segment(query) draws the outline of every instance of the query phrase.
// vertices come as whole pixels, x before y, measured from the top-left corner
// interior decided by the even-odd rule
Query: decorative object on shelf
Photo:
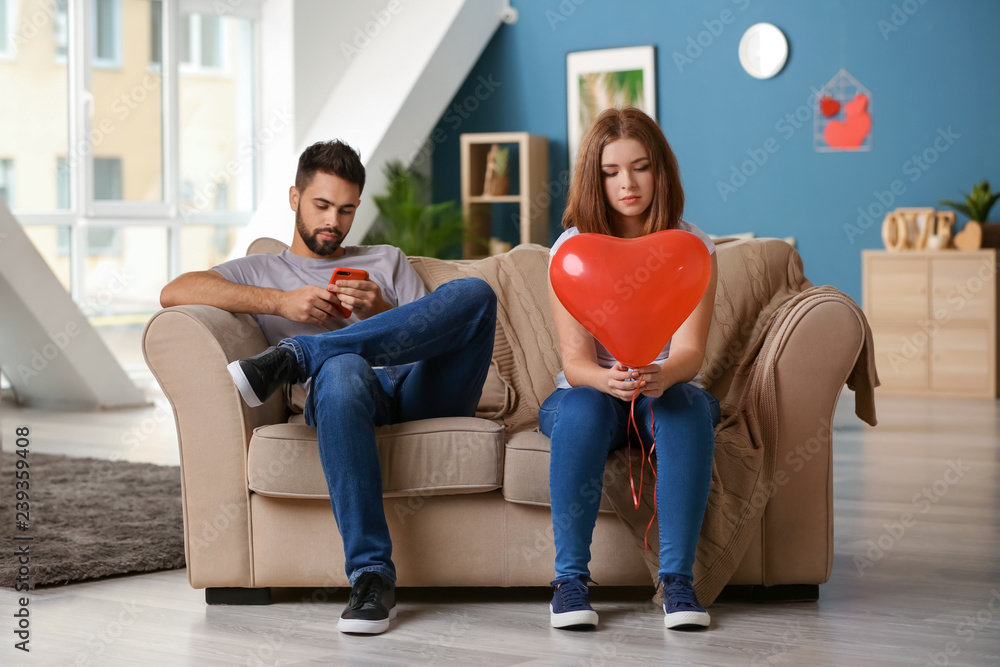
[[[948,248],[952,240],[953,230],[955,222],[955,216],[954,212],[948,211],[936,211],[932,229],[930,234],[927,238],[927,249],[943,249]]]
[[[941,200],[941,204],[951,207],[969,218],[962,231],[955,236],[955,244],[957,248],[964,250],[975,250],[981,247],[1000,247],[1000,225],[987,224],[987,219],[993,206],[1000,197],[1000,193],[992,193],[989,182],[985,180],[973,186],[972,191],[965,195],[964,203],[956,202],[952,200]]]
[[[461,211],[454,201],[431,203],[431,184],[425,176],[397,161],[390,161],[385,167],[387,194],[374,196],[374,200],[381,214],[381,218],[371,229],[363,240],[363,244],[387,244],[396,246],[409,256],[426,256],[444,258],[456,257],[463,241],[464,221]]]
[[[768,79],[777,75],[784,67],[787,61],[789,51],[787,39],[782,31],[771,23],[759,23],[749,27],[741,38],[738,49],[740,63],[746,72],[758,79]]]
[[[887,249],[891,251],[937,249],[947,248],[951,239],[955,217],[953,212],[936,211],[932,208],[899,208],[888,213],[883,221],[882,238]]]
[[[549,182],[548,169],[548,141],[546,137],[520,132],[500,133],[468,133],[460,135],[460,159],[462,215],[465,221],[466,234],[463,245],[463,257],[468,258],[482,258],[494,253],[491,242],[494,213],[497,205],[517,205],[517,213],[511,213],[510,225],[519,231],[519,243],[549,244],[549,205],[555,184]],[[507,182],[506,188],[499,189],[498,180]],[[511,164],[510,155],[516,155],[516,168]],[[510,185],[511,172],[515,183]],[[506,178],[498,179],[497,174],[501,174]]]
[[[963,227],[962,231],[955,235],[954,244],[957,249],[969,251],[981,249],[982,243],[982,226],[976,220],[971,220]]]
[[[814,150],[818,152],[869,151],[872,146],[872,96],[869,90],[847,71],[842,68],[816,95],[814,118]]]
[[[655,50],[653,46],[634,47],[577,52],[567,54],[568,143],[570,171],[572,172],[582,139],[602,110],[614,107],[636,107],[656,120],[655,67]]]
[[[493,144],[486,156],[486,170],[483,193],[495,196],[503,196],[509,194],[510,186],[508,175],[509,157],[510,150],[506,148],[502,148],[497,144]]]
[[[948,206],[965,215],[971,220],[981,223],[985,223],[992,207],[1000,197],[1000,193],[992,193],[987,179],[974,186],[969,194],[964,195],[965,199],[964,204],[950,200],[941,200],[940,204]]]

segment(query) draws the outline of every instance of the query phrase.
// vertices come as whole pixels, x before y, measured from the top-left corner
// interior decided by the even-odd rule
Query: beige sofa
[[[267,345],[253,318],[205,306],[180,306],[159,311],[148,324],[143,343],[146,360],[174,408],[180,449],[187,567],[191,586],[205,589],[208,603],[267,603],[270,587],[346,586],[343,550],[331,509],[313,430],[288,409],[288,396],[275,395],[258,409],[245,406],[225,369],[228,362],[260,352]],[[476,418],[432,419],[383,427],[377,432],[388,519],[400,586],[546,586],[553,577],[554,553],[548,495],[548,439],[532,428],[537,406],[553,389],[555,371],[525,351],[536,345],[546,359],[559,359],[543,273],[536,270],[533,284],[520,284],[510,276],[496,285],[500,310],[529,303],[535,311],[499,327],[494,360]],[[831,423],[836,402],[863,345],[863,324],[852,309],[831,304],[802,313],[778,353],[774,367],[780,423],[774,449],[778,461],[788,460],[807,443],[810,462],[769,500],[730,584],[788,588],[795,597],[814,597],[831,572],[832,559]],[[612,511],[606,495],[593,537],[592,577],[603,585],[648,585],[652,579],[632,533]],[[718,243],[720,272],[738,262],[756,261],[773,282],[801,267],[797,253],[780,240],[754,239]],[[431,288],[464,272],[476,273],[477,265],[412,257],[411,262]],[[507,261],[546,265],[547,248],[521,245]],[[714,364],[712,392],[724,397],[738,354],[724,365]],[[715,315],[735,309],[720,282]],[[621,484],[625,477],[612,458],[606,479]],[[283,245],[263,239],[250,252],[277,251]],[[510,381],[510,368],[517,370],[520,384]]]

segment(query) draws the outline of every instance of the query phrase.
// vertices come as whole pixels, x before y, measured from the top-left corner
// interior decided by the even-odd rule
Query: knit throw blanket
[[[767,485],[774,475],[778,420],[774,372],[777,353],[800,317],[818,303],[838,300],[856,312],[864,332],[863,347],[847,383],[856,393],[856,414],[871,426],[875,424],[874,389],[877,385],[870,328],[856,303],[832,287],[815,287],[805,278],[799,253],[781,240],[756,240],[718,243],[719,275],[713,320],[701,373],[706,388],[721,400],[722,420],[717,428],[712,483],[697,552],[695,586],[701,603],[710,605],[731,578],[749,546],[764,504],[753,500],[768,497]],[[506,254],[474,262],[458,263],[420,258],[413,265],[431,287],[465,276],[478,276],[491,284],[499,297],[496,345],[493,364],[508,393],[508,410],[498,418],[510,434],[537,428],[538,407],[555,388],[555,377],[561,369],[560,351],[549,304],[547,282],[548,248],[522,244]],[[603,489],[621,520],[631,529],[636,546],[642,553],[655,585],[659,565],[657,549],[644,549],[646,527],[654,516],[652,484],[644,486],[638,511],[634,507],[628,480],[619,475]],[[647,539],[656,545],[658,532],[655,520]],[[629,456],[627,449],[613,454],[620,459]]]

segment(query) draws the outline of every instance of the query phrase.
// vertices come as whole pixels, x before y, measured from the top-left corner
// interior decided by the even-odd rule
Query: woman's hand
[[[640,395],[657,398],[668,388],[666,375],[664,374],[660,365],[652,364],[636,369],[630,370],[620,363],[616,363],[612,368],[608,370],[607,393],[626,401],[631,401],[638,386]]]
[[[661,365],[654,363],[636,370],[640,375],[640,393],[645,396],[656,398],[660,397],[668,387],[668,381]]]
[[[616,363],[612,368],[608,369],[607,374],[607,387],[606,392],[615,397],[627,401],[631,401],[637,387],[641,386],[640,377],[641,373],[636,370],[630,370],[625,366],[620,363]]]

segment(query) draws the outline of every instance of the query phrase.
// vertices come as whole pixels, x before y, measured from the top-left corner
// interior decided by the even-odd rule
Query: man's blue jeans
[[[590,548],[600,502],[606,462],[610,453],[626,445],[630,403],[589,387],[556,390],[543,404],[539,413],[541,432],[551,438],[550,475],[550,492],[556,552],[555,567],[557,579],[589,574]],[[650,405],[655,419],[657,486],[656,502],[660,534],[659,556],[660,575],[673,574],[691,579],[697,544],[709,494],[714,446],[714,427],[720,419],[719,402],[708,392],[692,384],[680,383],[672,386],[657,399],[639,395],[635,403],[635,417],[647,451],[652,441]]]
[[[418,301],[392,309],[333,332],[285,339],[278,344],[293,350],[304,376],[314,379],[304,410],[306,421],[317,429],[319,449],[334,514],[344,544],[346,573],[351,584],[364,572],[376,571],[393,580],[397,577],[391,558],[392,547],[384,512],[382,482],[375,435],[377,425],[438,417],[474,415],[491,360],[495,333],[496,297],[491,287],[479,278],[464,278],[447,283]]]

